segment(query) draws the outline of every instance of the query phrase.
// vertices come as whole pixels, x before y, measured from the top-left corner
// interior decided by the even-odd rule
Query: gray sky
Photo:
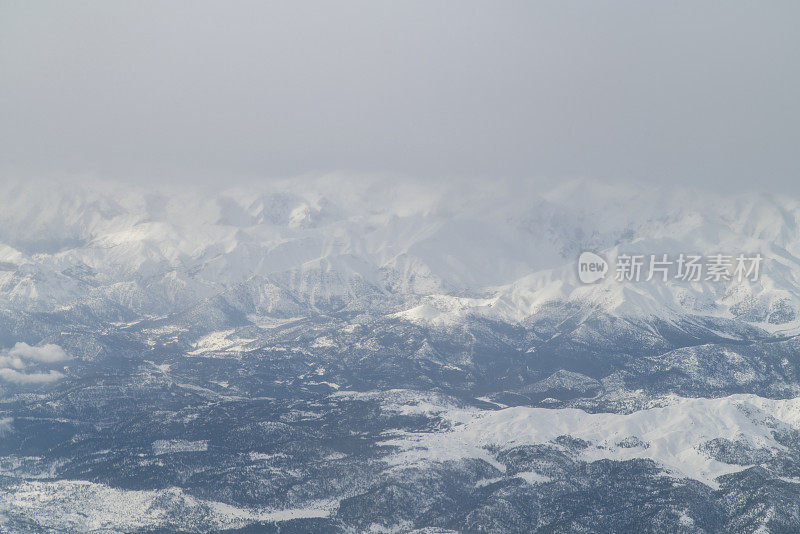
[[[70,174],[130,179],[221,180],[264,178],[334,170],[477,178],[581,177],[706,185],[734,190],[752,186],[800,193],[800,129],[800,2],[595,2],[495,1],[191,2],[48,2],[0,1],[0,171],[4,176]]]

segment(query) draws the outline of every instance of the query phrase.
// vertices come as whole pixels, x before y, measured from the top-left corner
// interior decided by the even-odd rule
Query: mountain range
[[[793,198],[603,184],[590,181],[465,183],[331,175],[219,189],[198,185],[146,186],[106,182],[2,182],[0,191],[0,527],[11,532],[582,532],[667,531],[696,532],[790,532],[800,529],[800,315],[800,203]],[[680,280],[672,271],[663,279],[619,280],[614,270],[624,256],[677,258],[681,255],[763,257],[754,279]],[[587,285],[578,279],[578,257],[588,250],[609,263],[607,276]]]

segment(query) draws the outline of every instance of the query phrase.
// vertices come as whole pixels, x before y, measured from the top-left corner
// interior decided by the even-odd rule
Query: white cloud
[[[43,364],[52,364],[72,359],[60,346],[53,344],[46,344],[39,346],[33,346],[23,342],[17,342],[15,346],[4,353],[0,353],[0,380],[18,384],[31,384],[48,383],[56,381],[63,377],[63,373],[51,369],[47,372],[39,371],[26,371],[29,366],[35,366]]]
[[[0,368],[24,369],[25,364],[22,359],[16,356],[0,356]]]
[[[9,417],[0,418],[0,437],[11,431],[12,429],[13,418]]]
[[[52,363],[68,360],[72,358],[59,346],[54,344],[47,344],[39,346],[32,346],[24,342],[17,342],[13,348],[8,351],[9,356],[16,356],[22,358],[40,362]]]
[[[37,372],[29,373],[20,372],[16,370],[7,368],[0,369],[0,378],[8,382],[20,384],[24,384],[47,383],[56,381],[64,376],[62,373],[52,370],[46,373]]]

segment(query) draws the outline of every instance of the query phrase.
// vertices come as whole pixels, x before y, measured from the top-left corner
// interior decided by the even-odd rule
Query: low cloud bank
[[[64,376],[63,374],[57,371],[51,370],[45,373],[39,372],[25,373],[6,368],[4,369],[0,369],[0,378],[8,382],[21,384],[47,383],[56,381]]]
[[[17,357],[40,362],[51,363],[65,361],[71,359],[69,355],[59,346],[55,344],[47,344],[39,346],[32,346],[23,342],[17,342],[13,348],[8,351],[8,355],[12,357]]]
[[[67,361],[72,358],[61,347],[55,344],[46,344],[38,346],[33,346],[23,342],[19,342],[6,351],[0,351],[0,380],[17,384],[27,384],[50,383],[58,380],[64,376],[61,372],[51,369],[46,371],[36,370],[27,371],[32,366],[40,366],[44,364],[52,364]]]

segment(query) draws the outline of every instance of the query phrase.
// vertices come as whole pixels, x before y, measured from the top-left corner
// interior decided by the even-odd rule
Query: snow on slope
[[[651,459],[673,476],[692,478],[717,488],[716,477],[745,469],[746,465],[725,463],[711,457],[702,447],[710,441],[721,438],[742,444],[753,449],[786,450],[785,446],[776,441],[773,432],[782,429],[800,429],[800,399],[776,400],[749,395],[736,395],[714,399],[670,397],[661,401],[664,405],[627,414],[605,413],[590,413],[577,409],[553,409],[522,407],[505,408],[493,411],[459,407],[445,402],[435,395],[396,391],[388,396],[385,409],[406,414],[423,413],[439,415],[452,424],[451,431],[408,433],[391,437],[382,444],[397,447],[397,451],[387,459],[392,465],[405,466],[425,462],[437,462],[467,458],[483,459],[502,471],[506,468],[494,459],[497,451],[519,446],[550,443],[560,436],[569,436],[589,442],[590,446],[579,454],[583,461],[593,461],[605,458],[616,460]]]
[[[302,518],[329,516],[338,503],[334,502],[314,502],[303,508],[276,510],[248,510],[219,502],[207,501],[191,496],[179,488],[149,491],[116,489],[105,485],[82,481],[28,481],[4,487],[0,495],[0,529],[9,528],[10,519],[17,518],[24,519],[35,518],[39,526],[60,531],[78,532],[119,531],[130,531],[146,529],[189,529],[193,531],[202,531],[240,528],[257,521],[278,521]]]
[[[474,314],[505,321],[521,321],[551,302],[578,302],[619,315],[673,317],[689,314],[739,319],[783,330],[797,328],[800,303],[800,206],[794,199],[766,196],[728,197],[677,191],[648,191],[576,181],[546,191],[533,184],[521,190],[501,181],[472,188],[332,176],[219,191],[188,187],[155,190],[103,183],[80,187],[0,183],[0,304],[13,308],[45,310],[74,305],[89,296],[151,316],[182,310],[232,289],[246,294],[236,298],[257,303],[244,313],[296,313],[302,305],[312,309],[379,309],[416,322],[452,323]],[[582,250],[600,251],[612,264],[618,253],[760,253],[766,258],[761,279],[754,283],[617,283],[611,278],[590,287],[577,282],[575,260]]]

